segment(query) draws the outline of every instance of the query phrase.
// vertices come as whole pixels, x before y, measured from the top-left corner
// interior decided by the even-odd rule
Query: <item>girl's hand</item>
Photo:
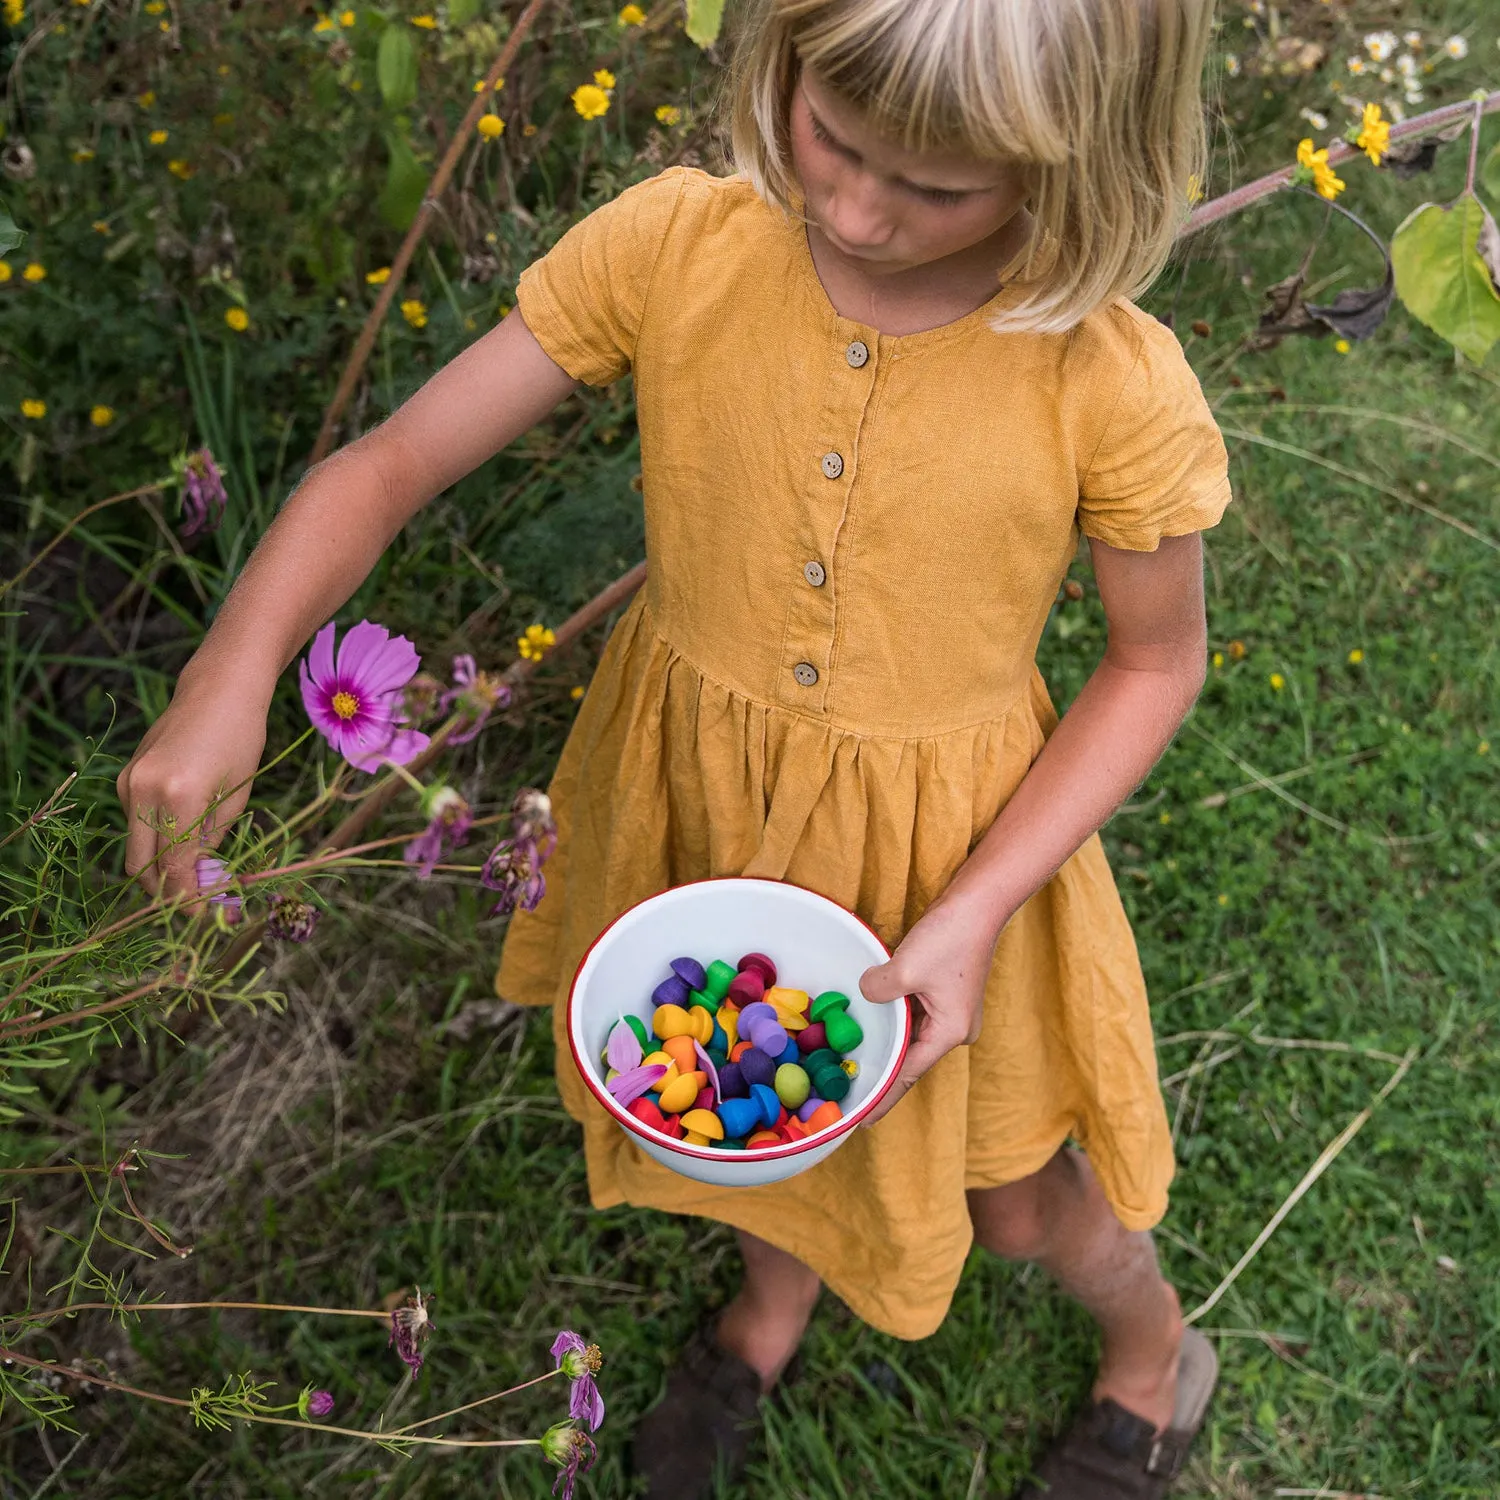
[[[152,725],[116,782],[128,827],[125,868],[152,896],[194,896],[199,888],[193,863],[205,848],[213,848],[246,805],[265,742],[269,695],[246,690],[244,682],[189,680],[185,673],[166,712]]]
[[[895,1083],[864,1124],[873,1124],[899,1102],[920,1077],[954,1047],[976,1042],[982,1025],[984,991],[999,929],[964,901],[950,894],[931,905],[909,932],[889,962],[867,970],[859,983],[865,998],[876,1003],[893,1003],[908,995],[916,1002],[913,1040]]]

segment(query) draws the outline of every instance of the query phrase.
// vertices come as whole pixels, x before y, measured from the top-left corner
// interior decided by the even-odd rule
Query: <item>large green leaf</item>
[[[1390,244],[1398,294],[1411,313],[1475,362],[1482,362],[1500,337],[1500,296],[1484,251],[1500,260],[1500,239],[1493,219],[1472,193],[1464,193],[1449,207],[1432,204],[1420,206],[1398,228]]]
[[[386,27],[381,37],[377,55],[377,78],[382,95],[387,105],[395,109],[406,108],[415,101],[417,94],[417,60],[416,51],[410,31],[397,23]]]
[[[402,135],[392,132],[386,138],[390,157],[386,182],[378,203],[378,210],[383,218],[395,228],[403,230],[410,226],[421,204],[429,176],[417,161],[409,143]]]
[[[1497,142],[1488,154],[1481,170],[1480,180],[1485,190],[1496,203],[1500,205],[1500,142]]]
[[[722,23],[725,0],[687,0],[686,34],[701,47],[709,47],[717,40]]]
[[[0,256],[18,247],[27,237],[15,224],[3,202],[0,202]]]

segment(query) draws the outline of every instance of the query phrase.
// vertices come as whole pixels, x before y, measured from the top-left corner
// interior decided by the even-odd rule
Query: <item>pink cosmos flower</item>
[[[448,743],[454,745],[466,744],[478,735],[493,710],[505,710],[513,700],[511,688],[493,675],[478,670],[473,655],[461,654],[453,659],[453,688],[442,693],[437,705],[439,711],[448,713],[456,704],[468,717],[468,721],[451,734]]]
[[[244,905],[241,896],[229,887],[230,878],[224,861],[213,855],[205,854],[197,857],[195,864],[195,877],[199,891],[207,894],[210,904],[221,908],[227,921],[232,924],[240,922]]]
[[[578,1472],[587,1471],[593,1464],[597,1455],[597,1448],[588,1434],[573,1426],[571,1422],[562,1422],[549,1429],[540,1441],[545,1457],[562,1470],[554,1481],[553,1494],[557,1495],[561,1486],[560,1500],[572,1500]]]
[[[334,647],[335,625],[330,621],[315,636],[308,657],[299,665],[303,703],[314,725],[346,761],[357,770],[375,772],[386,760],[402,766],[428,746],[429,736],[406,727],[402,690],[416,672],[420,660],[411,642],[404,637],[391,637],[385,627],[363,620],[346,632],[335,664]]]
[[[423,808],[430,820],[424,832],[404,847],[403,856],[405,861],[416,865],[418,879],[427,879],[448,849],[462,846],[466,841],[474,820],[470,804],[457,792],[443,784],[430,789],[423,799]]]
[[[227,496],[221,473],[209,449],[205,447],[187,456],[182,469],[183,486],[181,524],[181,535],[186,538],[202,532],[216,530],[223,517]]]
[[[570,1417],[587,1422],[591,1431],[597,1431],[604,1419],[604,1403],[593,1378],[602,1363],[602,1356],[598,1346],[586,1345],[579,1335],[570,1330],[563,1330],[554,1341],[551,1352],[558,1366],[570,1379]]]

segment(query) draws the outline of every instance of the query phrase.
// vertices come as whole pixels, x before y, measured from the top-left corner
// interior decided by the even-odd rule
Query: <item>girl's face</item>
[[[813,70],[804,67],[793,95],[790,114],[791,162],[805,194],[805,214],[837,252],[871,275],[904,271],[958,254],[995,236],[1023,204],[1026,192],[1018,170],[951,151],[912,152],[876,133],[863,114],[831,92]]]

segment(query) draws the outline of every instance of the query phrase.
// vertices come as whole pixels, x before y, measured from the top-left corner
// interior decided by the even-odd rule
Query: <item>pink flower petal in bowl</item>
[[[662,1064],[644,1064],[620,1074],[605,1085],[621,1106],[626,1106],[649,1091],[669,1070]]]
[[[694,1047],[697,1058],[702,1065],[709,1078],[713,1091],[715,1107],[722,1102],[722,1092],[716,1066],[701,1043],[694,1039]]]
[[[606,1047],[606,1061],[609,1067],[623,1074],[640,1065],[642,1061],[643,1051],[639,1040],[623,1017],[611,1030]]]

